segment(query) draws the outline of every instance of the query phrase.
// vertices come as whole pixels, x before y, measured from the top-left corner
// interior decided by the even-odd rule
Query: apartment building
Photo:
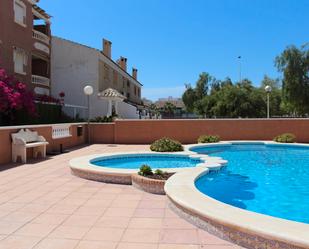
[[[127,71],[127,58],[121,57],[115,61],[112,58],[112,43],[103,38],[101,50],[93,48],[71,41],[57,37],[52,37],[51,74],[51,78],[53,83],[52,94],[56,96],[61,92],[66,93],[65,104],[73,106],[87,106],[87,100],[82,89],[87,85],[91,85],[94,89],[94,93],[90,98],[91,112],[91,117],[110,115],[110,102],[106,100],[106,96],[118,95],[122,101],[112,101],[113,109],[119,117],[126,118],[139,118],[139,106],[141,103],[141,90],[142,84],[138,81],[137,74],[137,69],[133,68],[131,74]],[[104,92],[107,88],[109,92]]]
[[[31,89],[33,89],[34,93],[40,95],[45,94],[49,95],[51,87],[50,76],[50,54],[51,48],[50,39],[51,35],[50,24],[50,16],[42,9],[37,5],[40,0],[0,0],[0,66],[6,69],[8,73],[26,84]]]

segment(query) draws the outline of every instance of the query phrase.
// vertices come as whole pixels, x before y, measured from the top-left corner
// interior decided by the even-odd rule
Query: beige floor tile
[[[59,214],[53,214],[43,213],[31,221],[31,223],[46,224],[57,225],[61,224],[63,221],[69,217],[69,215]]]
[[[14,232],[25,225],[25,222],[18,222],[4,221],[0,221],[0,234],[4,235],[8,235]]]
[[[75,249],[116,249],[117,245],[117,242],[103,241],[80,241],[78,245]]]
[[[118,245],[117,249],[157,249],[158,247],[158,245],[157,244],[147,243],[132,243],[126,242],[122,242]]]
[[[99,207],[92,207],[82,206],[75,210],[73,214],[76,215],[80,215],[95,216],[97,217],[103,215],[104,212],[106,211],[107,207],[103,207],[97,208]]]
[[[63,223],[64,226],[84,226],[89,227],[93,225],[97,220],[98,218],[97,216],[79,215],[74,214],[71,216],[66,220]]]
[[[132,218],[130,221],[128,228],[135,229],[133,228],[140,229],[161,229],[162,225],[162,219],[160,218]]]
[[[124,234],[121,240],[123,242],[143,243],[159,243],[160,231],[159,229],[127,229]]]
[[[94,225],[96,227],[105,227],[120,228],[124,228],[128,227],[128,226],[130,219],[131,218],[125,217],[106,217],[104,216],[99,219],[98,220]]]
[[[40,239],[39,237],[20,236],[10,236],[5,239],[0,241],[0,248],[3,249],[30,249],[41,240]]]
[[[124,229],[120,228],[108,228],[94,227],[90,229],[90,230],[86,235],[84,238],[86,240],[96,240],[107,241],[118,242],[122,236],[124,232]]]
[[[188,245],[172,244],[159,244],[159,245],[158,249],[199,249],[201,248],[197,245]],[[213,249],[210,247],[205,247],[205,249]]]
[[[30,221],[36,217],[39,216],[40,213],[32,213],[17,211],[15,211],[4,217],[3,216],[1,220],[12,222],[22,222],[26,223]]]
[[[28,224],[27,224],[15,232],[16,235],[29,236],[45,237],[46,236],[56,227],[56,225],[46,224],[38,224],[30,223]]]
[[[56,239],[48,238],[43,240],[32,249],[74,249],[77,245],[79,241],[77,240],[60,239]]]
[[[106,210],[104,214],[104,216],[109,217],[132,217],[135,211],[135,209],[131,208],[110,208],[106,209]]]
[[[77,239],[79,240],[83,238],[85,234],[89,231],[90,228],[88,227],[69,226],[60,225],[48,235],[48,237],[53,238],[58,238],[73,239]]]

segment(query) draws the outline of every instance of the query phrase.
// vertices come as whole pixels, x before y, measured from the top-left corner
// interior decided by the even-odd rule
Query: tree
[[[266,103],[267,99],[266,100],[267,96],[265,93],[265,87],[268,85],[271,86],[272,90],[270,94],[270,115],[273,116],[280,116],[287,113],[285,110],[287,108],[284,108],[282,101],[282,90],[279,79],[272,79],[266,75],[265,75],[261,83],[261,91],[264,91],[265,101]]]
[[[14,119],[16,112],[20,110],[25,111],[31,115],[36,115],[36,110],[34,101],[34,97],[31,91],[26,88],[26,85],[17,80],[12,77],[8,76],[4,69],[0,68],[0,112],[5,119],[9,123]]]
[[[164,113],[165,113],[170,117],[172,117],[174,115],[176,108],[176,106],[170,102],[166,102],[163,107],[163,109]]]
[[[308,48],[308,44],[298,49],[297,47],[293,46],[288,47],[283,51],[281,55],[277,56],[275,60],[275,64],[279,71],[283,73],[282,90],[283,100],[288,107],[295,113],[300,115],[309,114],[309,51],[306,47]]]
[[[182,98],[183,101],[185,105],[187,112],[193,112],[194,110],[194,103],[196,99],[196,95],[194,90],[190,85],[186,85],[186,91],[183,93]]]
[[[199,75],[199,78],[197,82],[196,81],[196,86],[195,90],[197,99],[201,100],[204,97],[208,94],[209,86],[211,82],[213,79],[213,77],[208,74],[209,73],[203,72]]]
[[[154,104],[152,103],[149,107],[151,118],[154,116],[158,117],[159,113],[159,111],[158,107]]]

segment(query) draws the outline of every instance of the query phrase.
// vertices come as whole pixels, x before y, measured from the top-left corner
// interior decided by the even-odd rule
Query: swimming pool
[[[90,163],[96,166],[100,166],[104,167],[124,169],[139,169],[142,165],[146,164],[155,169],[158,168],[162,169],[163,168],[175,168],[194,167],[198,164],[204,162],[197,158],[191,158],[186,155],[173,155],[157,154],[159,155],[151,154],[135,154],[131,155],[119,155],[111,157],[97,158],[90,161]]]
[[[211,156],[219,156],[229,161],[227,167],[215,172],[211,172],[202,176],[196,180],[195,185],[198,190],[207,195],[213,198],[236,207],[276,217],[305,223],[309,223],[309,147],[289,145],[263,144],[236,144],[232,145],[195,147],[191,150],[201,154],[208,154]]]

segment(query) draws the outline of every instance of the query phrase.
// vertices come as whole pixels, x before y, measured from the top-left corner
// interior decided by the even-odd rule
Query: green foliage
[[[283,83],[282,88],[283,92],[283,99],[285,103],[285,107],[289,108],[289,111],[294,113],[300,115],[308,114],[309,110],[309,54],[308,43],[307,46],[304,46],[299,49],[294,46],[287,47],[282,53],[282,54],[276,57],[275,64],[279,71],[283,72]]]
[[[245,79],[241,82],[234,83],[228,78],[222,81],[211,78],[210,91],[201,98],[197,97],[197,87],[193,88],[189,86],[183,95],[183,100],[187,110],[192,111],[201,117],[218,118],[222,117],[227,118],[261,118],[266,116],[266,95],[264,87],[266,85],[272,85],[273,90],[270,96],[271,108],[271,116],[279,116],[286,113],[282,107],[281,94],[281,90],[277,80],[270,79],[269,77],[265,76],[260,87],[253,86],[252,82],[247,79]]]
[[[183,101],[185,105],[187,111],[189,112],[193,112],[194,110],[194,103],[196,99],[196,95],[194,90],[190,85],[186,85],[186,91],[183,93],[182,98]]]
[[[164,113],[168,115],[169,116],[173,116],[176,110],[176,106],[173,104],[169,102],[166,102],[164,106],[163,105],[163,109]]]
[[[156,169],[154,173],[155,175],[162,176],[166,173],[165,172],[159,169]]]
[[[198,143],[215,143],[220,141],[220,137],[217,135],[201,135],[198,139]]]
[[[152,151],[161,152],[170,152],[183,151],[183,147],[180,142],[177,141],[169,138],[162,138],[158,140],[157,140],[151,144],[150,148]]]
[[[98,116],[90,120],[90,122],[102,123],[106,123],[113,122],[114,118],[114,116]]]
[[[274,141],[281,143],[291,143],[295,142],[296,138],[297,137],[293,134],[289,133],[285,133],[280,135],[279,135],[274,138]]]
[[[31,116],[26,112],[22,110],[19,110],[14,113],[14,119],[9,119],[1,113],[0,114],[0,125],[18,125],[39,124],[49,124],[58,123],[77,122],[81,122],[85,120],[78,118],[74,119],[66,115],[62,110],[62,105],[57,104],[35,103],[37,115],[33,117]]]
[[[150,166],[146,165],[142,165],[139,170],[138,174],[142,176],[148,176],[153,175],[153,172]]]

